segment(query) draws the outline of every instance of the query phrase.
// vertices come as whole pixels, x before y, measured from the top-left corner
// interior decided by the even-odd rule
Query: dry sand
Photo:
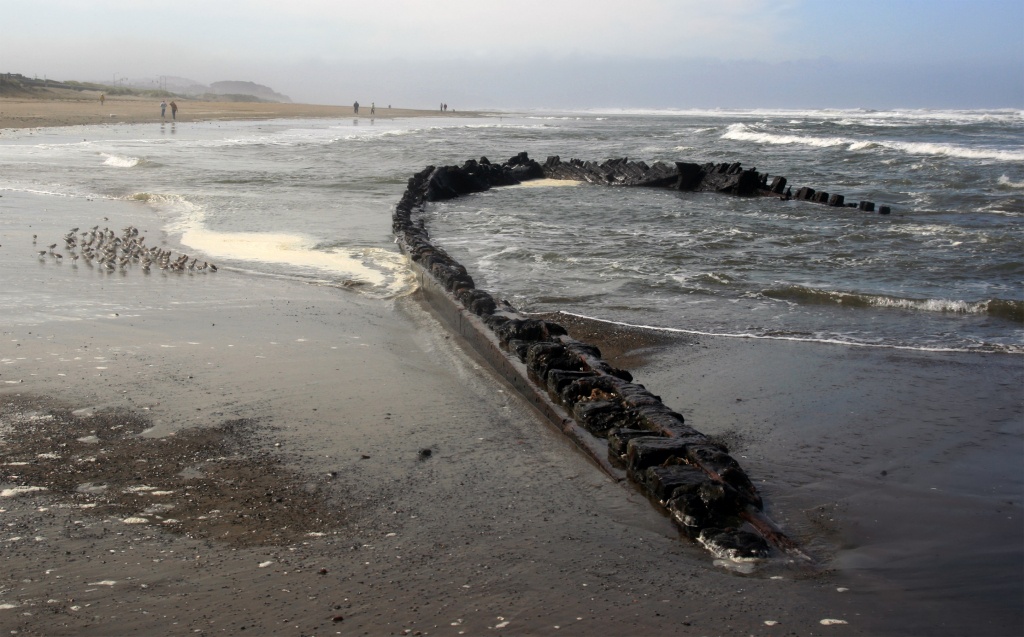
[[[86,98],[42,99],[19,97],[0,97],[0,129],[111,123],[139,123],[173,121],[169,106],[163,119],[160,114],[160,99],[129,97],[108,97],[101,105],[97,93]],[[359,115],[354,114],[352,106],[337,106],[275,103],[223,102],[196,101],[174,98],[178,106],[177,120],[183,122],[213,120],[253,120],[283,118],[369,118],[448,117],[480,116],[474,112],[445,112],[378,106],[374,115],[370,115],[370,105],[361,105]]]

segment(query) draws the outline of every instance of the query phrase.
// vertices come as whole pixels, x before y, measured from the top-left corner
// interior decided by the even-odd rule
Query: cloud
[[[518,0],[514,2],[455,0],[434,3],[406,0],[373,0],[351,3],[334,0],[175,0],[168,4],[127,0],[0,0],[0,13],[5,19],[0,55],[6,71],[64,79],[96,80],[180,76],[206,83],[228,79],[256,81],[304,102],[349,103],[355,99],[429,106],[441,100],[472,106],[573,105],[585,98],[600,106],[732,106],[761,101],[761,106],[822,104],[872,107],[901,98],[918,106],[925,95],[943,104],[991,98],[1001,106],[1023,91],[1019,72],[1024,60],[1019,44],[1020,1],[976,0],[968,9],[958,0],[864,0],[852,4],[819,0]],[[964,60],[970,60],[971,72],[959,70]],[[984,76],[989,86],[973,80]]]
[[[218,1],[176,0],[168,5],[122,0],[95,0],[85,3],[62,0],[35,0],[12,14],[9,33],[45,39],[49,36],[78,48],[89,37],[141,38],[163,48],[177,42],[178,47],[228,57],[236,50],[251,59],[297,59],[314,55],[325,59],[436,58],[493,58],[508,60],[530,54],[675,57],[716,52],[727,57],[784,57],[791,48],[787,36],[796,5],[792,0],[633,0],[627,4],[619,0],[518,0],[512,3],[475,0],[446,0],[440,3],[404,0],[377,0],[356,3],[316,0],[222,0]],[[121,50],[141,52],[126,45]]]

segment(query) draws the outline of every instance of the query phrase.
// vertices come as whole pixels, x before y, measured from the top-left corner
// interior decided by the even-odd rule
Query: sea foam
[[[999,178],[997,182],[1000,187],[1015,189],[1024,189],[1024,181],[1014,181],[1010,179],[1007,175],[1003,174]]]
[[[136,157],[128,157],[113,155],[103,155],[107,159],[102,163],[106,166],[121,168],[131,168],[140,164],[143,160]]]
[[[972,148],[954,144],[915,142],[904,142],[892,140],[861,140],[843,137],[824,137],[808,135],[781,134],[755,130],[746,123],[731,124],[723,135],[721,139],[780,145],[794,144],[815,147],[823,147],[846,146],[848,150],[855,151],[873,150],[882,148],[917,155],[944,156],[967,159],[1015,162],[1024,161],[1024,150],[1010,150],[987,148]]]

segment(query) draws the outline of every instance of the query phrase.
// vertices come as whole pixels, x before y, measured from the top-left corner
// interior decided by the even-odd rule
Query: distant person
[[[359,104],[357,100],[353,105],[354,113],[358,115],[359,111]]]
[[[178,108],[178,107],[174,101],[172,100],[170,103],[171,110],[172,114],[172,119],[176,119],[176,115]]]
[[[375,114],[375,103],[371,102],[371,109],[370,114],[373,115]]]
[[[166,100],[162,101],[160,105],[161,113],[161,117],[165,119],[165,114],[167,106],[167,105]]]
[[[103,93],[102,92],[99,98],[99,99],[101,103],[101,106],[104,105],[105,101],[105,94]]]

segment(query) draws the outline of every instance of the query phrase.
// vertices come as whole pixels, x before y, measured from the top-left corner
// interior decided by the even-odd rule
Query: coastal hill
[[[293,102],[288,96],[278,93],[266,86],[247,81],[219,81],[213,83],[209,86],[210,92],[219,96],[239,95],[240,96],[251,96],[259,99],[263,101],[287,103]]]
[[[221,81],[206,85],[183,78],[162,77],[157,80],[121,80],[115,85],[100,83],[31,78],[20,74],[10,73],[0,73],[0,97],[50,99],[79,99],[86,96],[92,97],[101,93],[111,96],[128,96],[152,98],[164,98],[185,97],[198,100],[226,102],[258,102],[293,103],[288,96],[278,93],[269,87],[248,81]]]

